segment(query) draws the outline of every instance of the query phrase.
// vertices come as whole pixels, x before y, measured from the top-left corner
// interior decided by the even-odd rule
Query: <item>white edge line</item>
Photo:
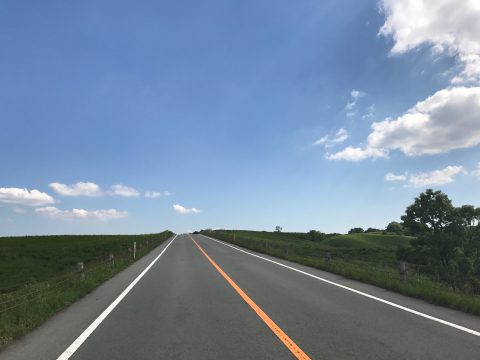
[[[162,255],[167,249],[175,239],[177,236],[176,234],[170,242],[154,260],[148,265],[108,307],[86,328],[83,332],[56,360],[66,360],[70,358],[84,342],[112,311],[132,289]]]
[[[372,299],[388,305],[405,311],[419,316],[442,324],[480,337],[480,332],[464,327],[418,311],[409,308],[395,303],[369,294],[337,283],[326,279],[278,262],[275,261],[244,250],[237,247],[218,240],[201,234],[203,236],[216,242],[247,254],[261,259],[308,276],[320,280],[324,282]]]

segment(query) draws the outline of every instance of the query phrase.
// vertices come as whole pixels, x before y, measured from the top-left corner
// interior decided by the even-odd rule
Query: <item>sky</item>
[[[150,233],[169,229],[180,232],[211,228],[273,230],[277,225],[288,231],[345,232],[354,226],[383,228],[391,221],[398,221],[408,205],[427,187],[446,192],[457,206],[464,204],[480,205],[480,45],[480,3],[475,0],[421,1],[417,0],[233,1],[25,1],[3,0],[0,5],[0,235],[99,233]]]

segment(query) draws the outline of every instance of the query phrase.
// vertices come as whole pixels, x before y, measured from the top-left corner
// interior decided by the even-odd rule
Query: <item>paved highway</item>
[[[70,359],[74,360],[111,359],[404,359],[480,359],[480,318],[435,306],[371,286],[289,262],[236,248],[200,235],[181,235],[166,243],[125,271],[0,354],[0,359]]]

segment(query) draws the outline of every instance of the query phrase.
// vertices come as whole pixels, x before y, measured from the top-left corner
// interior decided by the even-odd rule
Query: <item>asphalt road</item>
[[[479,333],[480,318],[436,306],[338,276],[260,254],[262,259],[200,235],[180,235],[171,243],[166,243],[123,273],[104,284],[100,288],[0,354],[0,359],[57,359],[84,331],[157,256],[157,261],[118,303],[78,347],[74,347],[70,359],[265,359],[293,359],[295,352],[299,357],[320,359],[480,359],[480,336],[452,327],[450,322]],[[405,307],[399,308],[279,265],[284,264],[347,287]],[[438,318],[448,323],[441,323],[408,311],[413,310]],[[272,259],[280,264],[274,263],[264,259]]]

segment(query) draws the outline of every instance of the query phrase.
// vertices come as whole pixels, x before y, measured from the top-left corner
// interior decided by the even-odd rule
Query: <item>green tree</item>
[[[348,234],[361,233],[365,232],[364,231],[364,229],[360,227],[355,227],[357,228],[353,228],[348,231]]]
[[[453,206],[448,196],[440,191],[435,191],[428,189],[417,197],[412,205],[408,206],[402,219],[404,226],[408,232],[417,236],[411,242],[411,247],[401,247],[397,249],[397,258],[420,264],[426,265],[425,269],[444,282],[450,284],[453,289],[462,288],[475,293],[480,293],[480,261],[479,257],[480,243],[480,209],[470,205],[464,205],[457,208]]]
[[[326,236],[326,234],[316,230],[310,230],[307,234],[307,238],[312,241],[322,241]]]
[[[395,221],[391,221],[387,226],[385,230],[388,232],[394,233],[397,234],[403,234],[405,231],[404,226],[400,223]]]
[[[459,273],[461,264],[465,265],[460,249],[463,237],[463,230],[460,211],[454,207],[447,195],[440,191],[435,191],[428,189],[416,198],[413,204],[407,207],[405,214],[401,217],[404,225],[409,233],[416,235],[416,239],[411,240],[411,249],[400,248],[397,252],[398,257],[414,262],[426,265],[430,272],[434,273],[442,279],[450,283],[455,287],[455,276]]]
[[[450,230],[454,224],[456,219],[455,209],[447,195],[439,191],[434,191],[428,188],[425,192],[420,194],[415,200],[413,204],[407,207],[405,215],[401,217],[403,224],[408,230],[409,233],[417,235],[428,234],[433,234]]]

